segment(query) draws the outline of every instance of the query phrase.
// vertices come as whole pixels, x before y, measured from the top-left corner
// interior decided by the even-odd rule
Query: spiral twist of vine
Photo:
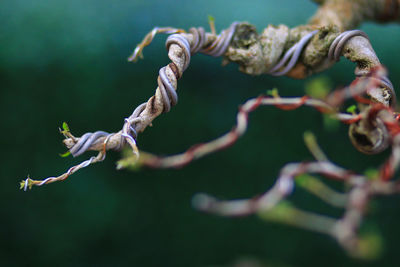
[[[155,28],[144,38],[147,46],[158,32],[163,32],[171,34],[166,41],[166,47],[169,57],[172,62],[160,69],[157,81],[158,86],[155,95],[151,97],[148,101],[139,105],[129,117],[125,119],[124,125],[121,131],[117,133],[109,133],[102,131],[84,134],[69,146],[70,151],[73,156],[78,156],[91,149],[94,150],[104,144],[105,139],[110,140],[114,138],[119,139],[111,145],[107,145],[107,149],[114,149],[118,150],[127,142],[135,149],[138,132],[142,131],[150,124],[153,119],[162,113],[170,111],[173,106],[177,104],[178,100],[177,89],[177,82],[189,65],[192,54],[200,52],[211,56],[218,57],[225,53],[231,41],[238,23],[234,22],[229,28],[223,31],[218,35],[206,32],[203,27],[195,28],[190,28],[188,33],[182,30],[171,28]],[[268,72],[271,76],[281,76],[287,74],[297,63],[303,51],[307,44],[318,31],[317,29],[305,35],[285,53],[282,57]],[[368,36],[363,32],[359,30],[346,31],[338,35],[331,44],[328,53],[328,59],[332,61],[338,61],[343,54],[343,50],[349,40],[355,37],[362,37],[369,41]],[[396,103],[396,98],[394,88],[387,76],[381,76],[360,74],[356,79],[368,79],[380,86],[387,89],[388,93],[387,97],[391,107],[395,107]],[[140,49],[136,48],[134,54],[130,59],[135,60],[144,47],[140,47]]]
[[[87,133],[79,137],[74,137],[67,129],[61,132],[67,137],[63,142],[74,157],[78,156],[89,150],[98,151],[98,155],[70,168],[67,172],[57,177],[50,177],[44,180],[33,180],[28,178],[20,184],[24,190],[34,185],[38,186],[67,179],[73,173],[94,163],[104,160],[107,150],[120,150],[127,142],[138,157],[138,149],[136,145],[137,136],[159,115],[170,111],[173,106],[178,103],[177,82],[182,76],[183,72],[188,68],[192,54],[200,52],[214,57],[218,57],[225,54],[236,31],[239,22],[234,22],[230,27],[217,35],[213,32],[209,33],[202,28],[192,28],[187,32],[181,29],[171,28],[154,28],[136,48],[128,60],[134,61],[141,56],[143,48],[151,43],[157,33],[163,33],[169,34],[165,44],[171,62],[160,69],[157,79],[158,86],[153,96],[137,107],[129,117],[125,118],[123,127],[118,133],[109,133],[102,131]],[[344,32],[338,35],[331,44],[327,55],[330,62],[338,61],[342,55],[358,64],[355,87],[359,94],[368,93],[373,100],[385,105],[387,109],[391,110],[396,106],[395,92],[392,84],[386,75],[386,71],[378,71],[383,69],[371,46],[367,35],[358,30]],[[359,119],[352,124],[349,130],[350,138],[356,148],[365,153],[370,154],[377,153],[385,149],[390,143],[390,136],[388,130],[378,117],[373,120],[371,116],[364,117],[360,115]],[[285,75],[295,67],[309,41],[317,34],[319,30],[314,30],[306,34],[296,43],[284,53],[280,60],[269,69],[268,74],[275,76]],[[360,40],[372,59],[372,64],[362,66],[364,61],[370,58],[352,58],[349,52]],[[349,43],[351,39],[356,37],[361,38]],[[368,109],[373,109],[375,105],[370,105]]]
[[[355,37],[361,37],[365,38],[369,42],[370,42],[369,38],[367,34],[360,30],[349,30],[351,31],[346,31],[337,36],[330,46],[328,53],[328,59],[335,61],[339,61],[342,54],[345,46],[349,40]],[[396,94],[393,85],[387,76],[378,76],[380,77],[374,76],[374,77],[366,75],[360,74],[358,78],[361,79],[368,79],[380,86],[387,89],[389,93],[386,98],[389,98],[389,104],[393,109],[396,105]],[[381,103],[385,105],[387,104]]]
[[[166,48],[172,62],[160,69],[157,81],[158,86],[155,95],[151,97],[148,101],[139,105],[129,117],[125,119],[124,125],[121,131],[117,133],[108,133],[103,131],[99,131],[92,133],[86,133],[70,145],[69,150],[74,157],[82,154],[86,151],[91,149],[104,143],[105,138],[111,139],[118,136],[121,139],[112,146],[107,146],[108,149],[120,149],[127,141],[132,147],[136,147],[136,139],[139,131],[143,131],[145,127],[151,123],[151,121],[161,113],[170,111],[171,107],[177,104],[178,100],[177,89],[177,82],[189,65],[192,54],[199,52],[215,57],[219,57],[225,53],[230,43],[238,23],[234,22],[229,28],[223,31],[218,35],[207,33],[202,27],[196,28],[191,28],[188,33],[182,33],[178,30],[169,28],[167,33],[172,32],[179,32],[169,36],[166,41]],[[149,44],[159,29],[154,29],[145,41]],[[142,49],[135,49],[136,54],[140,53]]]
[[[306,45],[315,34],[318,33],[318,29],[307,34],[303,37],[287,51],[280,61],[268,71],[268,74],[275,76],[282,76],[287,74],[296,64],[302,52]],[[279,69],[283,68],[283,70]]]
[[[352,124],[349,128],[349,137],[354,146],[360,151],[366,154],[374,154],[382,152],[389,146],[391,137],[387,128],[381,119],[376,116],[366,116],[357,123]],[[374,102],[375,101],[389,108],[394,109],[396,106],[396,94],[392,83],[386,75],[386,72],[376,73],[373,69],[366,73],[361,72],[363,71],[356,70],[357,77],[355,82],[370,86],[365,86],[369,89],[365,92],[372,97],[375,93]],[[359,30],[349,30],[351,31],[346,31],[337,36],[331,45],[328,54],[328,59],[335,61],[339,60],[347,43],[354,37],[359,37],[363,38],[370,43],[368,36],[363,32]],[[374,109],[374,105],[370,105],[364,112]],[[373,49],[371,52],[374,53]]]

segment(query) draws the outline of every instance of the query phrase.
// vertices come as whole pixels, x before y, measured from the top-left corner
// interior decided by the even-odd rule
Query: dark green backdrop
[[[0,266],[217,266],[230,264],[242,258],[252,258],[270,265],[298,266],[361,265],[366,263],[349,259],[333,239],[326,236],[262,221],[255,217],[228,219],[199,213],[190,207],[191,197],[197,192],[207,192],[225,199],[250,197],[263,192],[272,185],[281,166],[288,162],[312,159],[302,142],[303,131],[312,130],[332,160],[356,171],[379,165],[387,154],[368,157],[357,152],[350,144],[345,125],[334,131],[325,130],[320,113],[308,108],[287,112],[265,107],[252,114],[248,134],[233,147],[200,160],[180,170],[141,170],[137,172],[115,171],[115,163],[120,157],[120,153],[110,152],[105,162],[83,170],[65,181],[24,192],[18,189],[18,183],[29,174],[35,179],[63,173],[73,164],[88,158],[87,154],[75,159],[58,157],[64,150],[58,128],[66,120],[75,135],[98,130],[117,131],[134,108],[154,93],[158,68],[169,62],[164,47],[165,36],[159,38],[144,51],[145,59],[133,65],[125,60],[147,32],[155,26],[172,26],[186,28],[207,25],[207,15],[214,15],[218,30],[228,27],[233,20],[247,20],[261,29],[270,23],[294,26],[306,22],[317,8],[310,0],[260,1],[195,0],[189,1],[112,1],[98,0],[94,1],[4,0],[0,2],[0,103],[2,132],[1,186]],[[231,129],[239,104],[274,87],[279,88],[282,95],[303,95],[305,82],[267,76],[251,77],[240,73],[235,65],[220,67],[221,60],[199,55],[193,57],[191,64],[179,83],[179,104],[169,113],[158,118],[152,127],[139,136],[138,143],[142,149],[163,154],[180,152],[195,143],[207,141]],[[381,260],[367,263],[373,265],[394,265],[399,253],[400,196],[377,199],[366,221],[367,227],[380,229],[386,245]],[[391,78],[396,87],[400,84],[398,45],[400,41],[399,25],[382,25],[366,24],[361,28],[369,34],[377,54],[391,72]],[[293,199],[299,207],[340,216],[340,210],[334,210],[301,190],[296,190]],[[342,62],[324,74],[329,76],[337,87],[353,80],[353,65]]]

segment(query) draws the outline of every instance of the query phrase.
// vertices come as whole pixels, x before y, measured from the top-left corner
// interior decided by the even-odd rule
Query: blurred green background
[[[327,155],[336,163],[359,172],[380,165],[388,152],[375,156],[366,156],[354,150],[347,137],[347,127],[342,125],[335,131],[325,129],[321,115],[308,107],[288,112],[267,107],[261,108],[250,117],[249,131],[235,146],[207,157],[178,170],[155,170],[145,169],[135,172],[115,171],[115,162],[122,156],[117,152],[110,152],[103,163],[84,169],[63,182],[35,188],[28,192],[18,191],[19,182],[29,174],[35,179],[58,175],[91,155],[86,154],[78,158],[60,158],[59,153],[65,152],[58,129],[65,120],[75,135],[98,130],[117,131],[123,126],[123,118],[129,115],[137,105],[147,100],[155,91],[158,69],[169,62],[164,46],[165,36],[157,37],[154,43],[144,50],[145,59],[135,64],[128,63],[126,59],[147,32],[155,26],[173,26],[187,29],[192,26],[208,27],[207,16],[214,15],[218,31],[229,26],[232,21],[250,21],[260,30],[271,23],[295,26],[306,22],[316,9],[316,4],[306,0],[260,1],[195,0],[189,1],[103,1],[2,0],[0,4],[0,69],[2,129],[1,189],[0,266],[225,266],[244,259],[253,259],[269,266],[318,266],[395,265],[398,260],[399,246],[400,196],[384,197],[374,200],[364,225],[365,229],[378,229],[384,239],[384,250],[380,260],[367,262],[350,259],[332,238],[326,236],[264,221],[256,217],[227,219],[201,213],[191,208],[191,197],[198,192],[206,192],[223,199],[252,197],[263,192],[272,185],[281,167],[286,163],[313,159],[303,144],[302,134],[307,130],[314,132]],[[163,115],[137,139],[141,149],[161,154],[179,153],[195,143],[211,140],[232,128],[239,104],[274,87],[279,88],[281,95],[303,96],[306,82],[266,76],[250,77],[239,72],[236,65],[220,66],[222,60],[196,54],[179,84],[179,104],[169,113]],[[367,23],[361,27],[367,32],[380,59],[390,70],[394,86],[400,85],[398,45],[400,41],[399,25],[378,25]],[[296,206],[338,217],[342,211],[333,209],[297,188],[292,199]],[[334,86],[344,85],[353,80],[353,65],[344,60],[323,74],[331,78]]]

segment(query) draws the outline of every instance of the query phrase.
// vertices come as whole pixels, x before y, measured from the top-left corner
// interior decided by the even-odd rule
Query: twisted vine
[[[208,154],[228,147],[247,131],[248,114],[263,105],[272,105],[285,110],[295,109],[304,105],[313,107],[321,112],[329,114],[343,123],[350,124],[349,135],[354,146],[363,153],[370,154],[379,153],[391,145],[392,153],[372,182],[368,182],[368,176],[355,174],[330,162],[316,144],[309,141],[310,152],[317,158],[315,162],[288,164],[283,168],[275,186],[258,198],[246,200],[221,201],[207,195],[197,195],[193,200],[194,206],[203,211],[226,216],[241,216],[257,213],[263,218],[281,221],[331,235],[353,255],[361,255],[361,242],[357,234],[369,197],[378,194],[392,194],[400,192],[400,183],[390,181],[400,166],[400,116],[396,111],[396,95],[394,87],[374,51],[366,34],[359,30],[352,30],[353,26],[367,19],[382,21],[399,20],[398,10],[400,1],[392,0],[381,1],[375,0],[346,1],[342,0],[316,1],[322,5],[315,16],[311,20],[310,25],[300,26],[290,30],[285,26],[268,26],[260,36],[249,23],[234,22],[230,27],[217,35],[213,23],[209,34],[202,27],[190,28],[188,32],[175,28],[154,28],[136,48],[128,60],[135,61],[142,56],[142,50],[160,33],[170,34],[165,43],[170,63],[159,70],[155,94],[137,107],[129,117],[125,118],[123,128],[117,134],[99,131],[76,137],[66,128],[61,132],[66,137],[64,143],[75,158],[89,150],[98,151],[98,155],[70,168],[67,172],[57,177],[51,177],[41,180],[26,179],[19,184],[24,189],[64,180],[80,169],[104,160],[107,150],[120,150],[128,144],[134,153],[118,162],[118,168],[130,167],[136,164],[157,168],[179,167]],[[302,78],[330,67],[343,56],[356,64],[355,79],[350,86],[336,90],[323,99],[314,99],[309,96],[294,98],[282,98],[275,92],[272,97],[264,96],[249,100],[239,109],[236,126],[228,133],[210,142],[196,145],[181,154],[163,157],[142,152],[140,156],[136,141],[138,134],[144,131],[159,114],[169,112],[178,101],[177,84],[190,63],[191,55],[201,53],[216,57],[225,56],[225,60],[238,63],[241,71],[251,74],[285,75],[296,78]],[[334,206],[347,208],[342,219],[334,219],[286,207],[285,212],[297,215],[303,220],[290,220],[273,212],[293,190],[295,178],[306,173],[314,173],[348,183],[351,187],[348,193],[338,193],[308,177],[322,192],[309,185],[302,186]],[[340,106],[349,98],[355,98],[361,111],[357,114],[347,114],[339,111]],[[339,12],[344,7],[350,10],[351,18]],[[369,12],[362,12],[366,6],[370,8]],[[354,14],[358,9],[360,14]]]

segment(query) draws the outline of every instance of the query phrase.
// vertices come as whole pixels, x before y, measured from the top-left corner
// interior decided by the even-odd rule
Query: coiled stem
[[[85,161],[78,165],[71,168],[61,176],[48,178],[42,181],[36,181],[29,178],[24,181],[21,185],[25,190],[33,185],[39,186],[55,181],[64,180],[74,172],[91,164],[105,159],[105,151],[111,149],[120,150],[127,142],[137,157],[139,153],[136,143],[137,134],[142,131],[158,116],[164,112],[169,112],[172,106],[176,105],[178,101],[177,88],[177,81],[182,77],[183,73],[189,65],[192,54],[199,52],[216,57],[218,57],[224,54],[230,43],[236,28],[238,22],[234,22],[229,28],[223,31],[218,35],[211,33],[206,33],[204,28],[191,28],[188,34],[181,29],[169,28],[155,28],[143,39],[142,43],[138,45],[133,53],[128,60],[133,61],[142,56],[142,51],[145,46],[149,45],[154,38],[156,34],[161,33],[173,34],[167,38],[166,47],[169,57],[172,62],[160,69],[157,80],[158,86],[154,95],[146,102],[138,106],[128,118],[126,118],[122,130],[116,133],[108,133],[103,131],[99,131],[92,133],[87,133],[78,138],[69,136],[64,140],[64,143],[74,157],[78,156],[89,150],[100,151],[98,156]]]

